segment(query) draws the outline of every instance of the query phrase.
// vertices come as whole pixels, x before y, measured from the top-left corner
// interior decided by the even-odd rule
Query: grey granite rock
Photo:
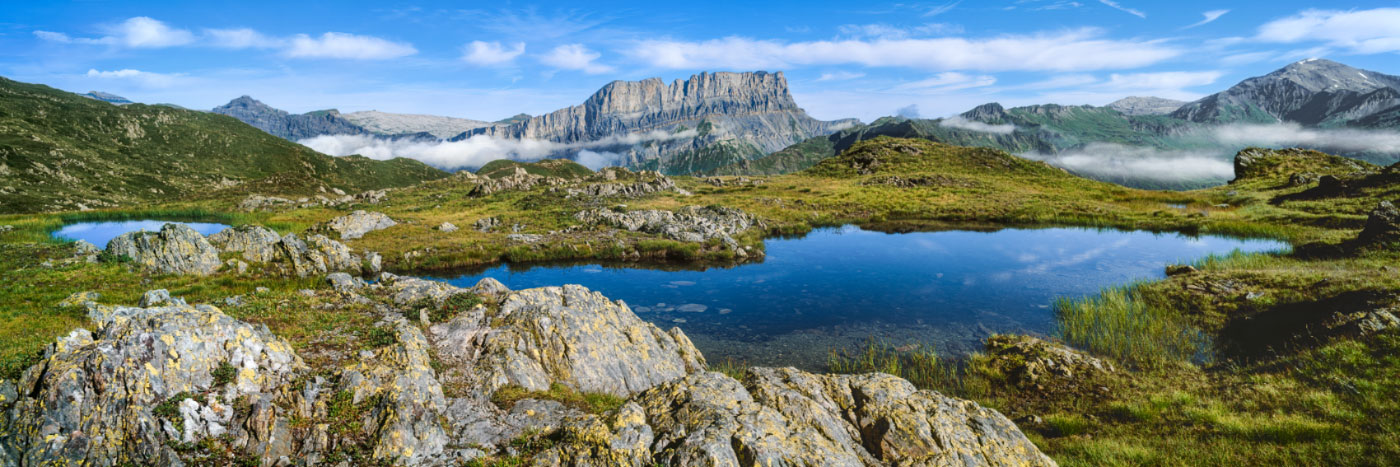
[[[357,210],[347,215],[334,218],[319,227],[325,230],[339,235],[340,240],[357,239],[370,232],[389,228],[398,224],[384,213]]]
[[[157,232],[140,231],[123,234],[111,240],[107,246],[107,253],[117,257],[128,257],[135,263],[156,272],[181,274],[208,275],[218,270],[222,263],[218,256],[218,251],[201,235],[187,225],[170,223],[165,225]]]

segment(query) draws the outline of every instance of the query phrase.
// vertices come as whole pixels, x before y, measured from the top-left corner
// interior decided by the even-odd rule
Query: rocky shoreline
[[[790,368],[751,368],[739,379],[707,370],[704,358],[679,329],[662,330],[638,318],[626,304],[574,285],[513,291],[488,278],[470,290],[432,281],[386,274],[374,285],[333,276],[334,286],[312,292],[330,308],[372,303],[386,337],[383,345],[347,356],[336,367],[312,368],[287,342],[261,327],[232,318],[211,304],[190,305],[157,290],[138,306],[106,304],[90,294],[75,295],[67,303],[85,308],[94,326],[57,339],[19,381],[0,381],[0,465],[119,465],[128,463],[178,465],[229,460],[264,465],[395,463],[409,465],[453,465],[474,459],[525,458],[547,465],[1054,465],[1005,417],[990,408],[923,389],[890,375],[817,375]],[[587,412],[541,395],[559,391],[598,395],[619,401],[605,411]],[[435,321],[430,315],[465,297],[478,304]],[[505,391],[526,394],[507,406],[498,402]]]

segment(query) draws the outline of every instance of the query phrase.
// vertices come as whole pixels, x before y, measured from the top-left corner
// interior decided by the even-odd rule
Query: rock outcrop
[[[579,197],[592,198],[613,197],[634,198],[665,191],[673,191],[684,196],[690,196],[691,193],[676,186],[675,181],[657,171],[648,171],[632,172],[624,168],[616,167],[602,169],[580,186],[565,189],[568,197]]]
[[[998,366],[1001,371],[1023,386],[1053,382],[1067,382],[1073,380],[1091,381],[1115,372],[1114,366],[1109,362],[1068,347],[1030,336],[1016,335],[999,335],[989,338],[986,345],[987,353],[992,365]]]
[[[602,224],[630,231],[657,234],[674,240],[686,242],[704,242],[711,239],[718,239],[731,249],[738,249],[738,242],[731,237],[754,227],[763,227],[762,222],[740,210],[717,206],[687,206],[677,211],[653,210],[642,210],[619,212],[607,209],[596,209],[579,212],[575,215],[576,219],[587,224]]]
[[[310,234],[303,237],[295,234],[280,236],[274,231],[258,225],[245,225],[224,230],[209,237],[209,241],[223,251],[241,253],[244,260],[255,263],[262,263],[285,268],[287,273],[302,277],[337,272],[363,273],[372,274],[379,272],[380,257],[372,252],[365,252],[361,255],[355,255],[347,245],[318,234]]]
[[[245,261],[266,263],[274,261],[279,255],[276,245],[282,240],[281,236],[271,229],[258,225],[242,225],[223,230],[207,237],[209,242],[224,252],[240,252]]]
[[[580,441],[560,446],[540,456],[544,463],[559,465],[815,465],[1054,465],[1010,421],[996,411],[929,391],[919,391],[902,379],[882,374],[852,375],[816,375],[789,368],[753,368],[741,382],[719,373],[699,373],[659,386],[636,397],[608,419],[584,419],[564,427],[564,437]]]
[[[140,231],[123,234],[111,240],[107,246],[107,252],[114,257],[130,258],[133,262],[153,271],[164,273],[208,275],[217,271],[222,264],[217,251],[203,236],[187,225],[170,223],[165,225],[157,232]]]
[[[316,230],[321,230],[338,235],[341,240],[362,238],[367,233],[388,228],[398,224],[393,220],[383,213],[357,210],[349,214],[334,218],[318,226]]]
[[[504,191],[522,191],[531,189],[537,186],[562,186],[568,184],[567,180],[557,177],[537,175],[526,172],[523,168],[516,167],[513,174],[494,178],[478,177],[474,181],[478,184],[469,192],[469,196],[487,196]]]
[[[1367,244],[1378,243],[1392,243],[1400,241],[1400,211],[1389,201],[1382,201],[1370,212],[1362,232],[1358,236],[1357,241]]]

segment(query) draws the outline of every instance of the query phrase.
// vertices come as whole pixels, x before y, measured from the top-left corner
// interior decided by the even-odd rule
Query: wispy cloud
[[[391,59],[416,54],[417,50],[409,44],[390,41],[375,37],[333,32],[327,32],[316,38],[303,34],[293,37],[290,46],[283,54],[289,57],[300,58],[323,58],[369,60]]]
[[[47,31],[34,31],[36,37],[49,41],[62,43],[97,44],[138,48],[160,48],[185,45],[195,42],[195,36],[190,31],[171,27],[161,21],[146,17],[133,17],[115,25],[101,27],[107,35],[95,38],[73,37],[63,33]]]
[[[469,63],[485,66],[496,66],[509,64],[525,52],[525,43],[517,42],[508,48],[497,42],[471,41],[464,49],[463,60]]]
[[[866,76],[866,74],[862,72],[840,71],[833,72],[826,72],[821,74],[817,81],[840,81],[856,79]]]
[[[577,143],[559,143],[545,140],[500,138],[482,135],[471,137],[461,141],[421,142],[388,139],[365,135],[324,135],[299,141],[299,143],[323,153],[339,156],[355,154],[379,160],[401,157],[410,158],[444,169],[476,168],[490,161],[501,159],[523,160],[527,161],[563,155],[580,158],[591,167],[616,164],[621,155],[606,150],[648,142],[693,138],[698,134],[696,130],[675,132],[655,131],[611,136],[597,140]]]
[[[91,69],[84,75],[90,78],[127,81],[143,88],[167,88],[179,83],[183,79],[183,74],[168,74],[148,72],[132,69],[126,69],[106,71]]]
[[[969,75],[957,72],[943,72],[926,79],[907,83],[896,86],[894,90],[903,91],[944,92],[979,87],[990,86],[996,83],[996,78],[989,75]]]
[[[1272,21],[1261,26],[1255,39],[1259,41],[1280,43],[1321,42],[1329,46],[1360,54],[1370,54],[1400,52],[1400,8],[1378,8],[1367,10],[1306,10],[1295,15]]]
[[[1073,71],[1135,68],[1150,65],[1181,55],[1184,51],[1157,41],[1103,39],[1101,29],[1086,29],[1031,35],[1013,35],[982,39],[953,38],[892,40],[888,39],[790,42],[732,37],[695,42],[667,40],[648,40],[639,42],[625,53],[640,61],[659,68],[681,69],[726,68],[753,69],[771,69],[810,65],[853,65],[940,70],[1016,71]]]
[[[279,48],[287,45],[287,40],[268,36],[249,28],[237,28],[233,29],[204,29],[204,34],[209,45],[225,48],[234,49],[257,48]]]
[[[1176,89],[1213,84],[1224,74],[1219,71],[1202,71],[1194,72],[1173,71],[1169,72],[1156,72],[1125,74],[1112,74],[1102,86],[1111,89]]]
[[[602,55],[593,51],[581,44],[567,44],[556,47],[546,54],[540,57],[540,62],[547,65],[560,69],[581,71],[590,74],[600,74],[614,71],[614,67],[595,63]]]
[[[1123,6],[1115,0],[1098,0],[1103,4],[1110,7],[1141,18],[1146,18],[1147,16],[1144,12]]]
[[[1194,23],[1183,28],[1184,29],[1188,29],[1198,27],[1215,21],[1231,11],[1227,9],[1221,9],[1219,10],[1211,10],[1202,13],[1203,17],[1201,21]]]
[[[947,4],[936,6],[931,8],[923,14],[923,17],[931,17],[940,15],[952,10],[958,6],[962,1],[956,1]]]
[[[929,23],[919,26],[907,28],[878,23],[876,24],[851,24],[838,26],[838,32],[844,37],[855,39],[903,39],[911,37],[924,37],[936,35],[959,34],[964,31],[961,26],[943,23]]]
[[[961,129],[978,132],[996,134],[1009,134],[1017,130],[1014,124],[989,124],[982,122],[967,119],[960,116],[955,116],[942,119],[938,124],[942,126]]]

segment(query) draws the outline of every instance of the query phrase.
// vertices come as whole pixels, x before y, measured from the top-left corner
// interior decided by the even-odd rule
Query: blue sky
[[[193,2],[29,2],[6,0],[0,18],[0,75],[77,92],[103,90],[145,102],[209,109],[245,93],[279,108],[297,112],[327,108],[437,114],[494,121],[520,112],[538,114],[581,102],[609,80],[660,77],[669,81],[703,71],[785,71],[798,103],[819,119],[854,117],[867,121],[914,105],[925,118],[950,115],[993,100],[1012,106],[1036,103],[1104,104],[1128,94],[1194,99],[1303,58],[1324,57],[1388,74],[1400,74],[1400,2],[1240,2],[1109,0],[938,1],[925,3],[799,2],[553,2],[340,2],[308,6],[285,2],[244,2],[222,5]]]

